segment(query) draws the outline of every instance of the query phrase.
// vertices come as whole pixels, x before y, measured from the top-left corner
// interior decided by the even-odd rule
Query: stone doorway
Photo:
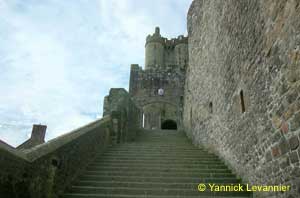
[[[163,121],[161,125],[161,129],[166,130],[177,130],[177,123],[173,120],[167,120]]]

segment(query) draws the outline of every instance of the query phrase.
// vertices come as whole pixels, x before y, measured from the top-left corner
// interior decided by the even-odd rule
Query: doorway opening
[[[173,120],[165,120],[161,125],[161,129],[172,130],[177,130],[177,123]]]

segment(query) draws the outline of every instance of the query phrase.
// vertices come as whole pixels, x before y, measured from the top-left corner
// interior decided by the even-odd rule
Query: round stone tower
[[[159,27],[156,27],[155,29],[155,33],[152,35],[148,35],[147,39],[146,40],[146,44],[145,49],[146,47],[145,54],[145,69],[151,69],[160,68],[164,66],[164,43],[165,39],[160,35],[160,31]]]
[[[187,65],[188,61],[188,46],[187,37],[185,37],[181,35],[176,39],[175,52],[175,59],[176,66],[177,64],[180,68],[184,68]]]

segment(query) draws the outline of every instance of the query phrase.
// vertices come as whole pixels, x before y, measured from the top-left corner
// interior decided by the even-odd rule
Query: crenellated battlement
[[[169,39],[161,36],[160,33],[160,28],[156,26],[155,31],[152,35],[150,33],[147,37],[146,40],[146,46],[149,43],[160,43],[164,45],[165,46],[174,46],[174,47],[179,44],[188,44],[188,37],[186,37],[182,35],[180,35],[176,38]]]
[[[148,35],[146,39],[146,43],[145,48],[146,48],[145,57],[145,69],[163,69],[167,67],[172,66],[174,69],[179,68],[183,68],[187,65],[188,61],[188,37],[181,35],[176,38],[168,39],[161,36],[159,27],[155,27],[155,31],[152,35]]]

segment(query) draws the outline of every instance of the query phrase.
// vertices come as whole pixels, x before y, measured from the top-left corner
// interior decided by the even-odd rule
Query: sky
[[[144,49],[146,36],[153,33],[156,26],[160,27],[162,36],[173,38],[186,33],[186,15],[192,0],[62,0],[0,0],[0,139],[13,146],[17,146],[29,138],[33,124],[42,124],[47,125],[46,141],[88,123],[98,118],[102,117],[103,99],[108,93],[110,88],[117,88],[122,87],[128,90],[130,64],[139,64],[144,67]]]

